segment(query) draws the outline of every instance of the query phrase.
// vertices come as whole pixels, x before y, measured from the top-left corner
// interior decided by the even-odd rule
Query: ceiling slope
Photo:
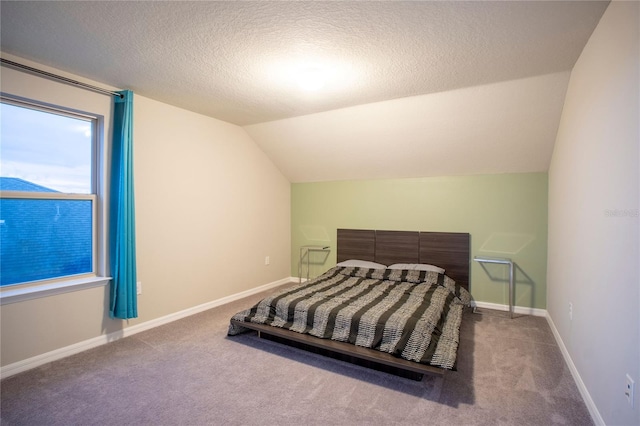
[[[457,175],[522,172],[543,172],[548,171],[570,72],[552,74],[376,103],[248,126],[244,128],[291,182]]]

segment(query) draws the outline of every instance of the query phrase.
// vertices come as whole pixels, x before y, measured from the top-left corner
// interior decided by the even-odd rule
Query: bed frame
[[[425,263],[443,267],[446,271],[446,275],[453,279],[457,283],[469,291],[470,249],[470,233],[460,233],[399,231],[386,231],[337,229],[337,262],[353,259],[367,260],[387,265],[398,263]]]
[[[426,263],[440,266],[446,270],[446,274],[464,288],[469,289],[470,248],[470,235],[466,233],[425,232],[409,231],[385,231],[350,229],[337,229],[337,262],[352,259],[368,260],[388,265],[395,263]],[[275,341],[360,365],[420,381],[424,374],[443,375],[446,370],[436,367],[405,360],[383,352],[346,343],[316,337],[262,324],[249,323],[232,320],[236,325],[257,331],[259,337]]]

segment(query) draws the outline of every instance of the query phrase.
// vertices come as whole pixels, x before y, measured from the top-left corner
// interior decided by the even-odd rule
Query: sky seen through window
[[[91,193],[92,141],[92,121],[1,103],[0,108],[0,176],[19,178],[60,192],[86,194]]]

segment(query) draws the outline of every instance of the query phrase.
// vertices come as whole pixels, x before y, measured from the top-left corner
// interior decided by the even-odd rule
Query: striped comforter
[[[293,287],[286,288],[264,299],[251,308],[236,314],[232,319],[239,321],[266,324],[322,338],[345,342],[382,351],[404,359],[447,369],[454,369],[459,339],[459,329],[462,317],[463,307],[470,304],[470,294],[445,275],[433,272],[361,268],[353,267],[335,267],[315,279]],[[227,334],[235,335],[248,330],[232,323]]]

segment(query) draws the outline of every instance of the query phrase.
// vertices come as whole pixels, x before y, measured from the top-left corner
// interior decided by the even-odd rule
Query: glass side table
[[[505,258],[497,258],[489,257],[477,256],[473,259],[481,264],[489,263],[496,264],[503,264],[509,266],[509,308],[510,318],[513,319],[514,307],[513,301],[514,291],[514,263],[511,259]]]
[[[314,245],[304,245],[300,247],[299,260],[298,271],[299,279],[299,283],[302,283],[302,278],[303,264],[306,257],[306,279],[309,280],[310,258],[310,252],[330,252],[330,246]]]

